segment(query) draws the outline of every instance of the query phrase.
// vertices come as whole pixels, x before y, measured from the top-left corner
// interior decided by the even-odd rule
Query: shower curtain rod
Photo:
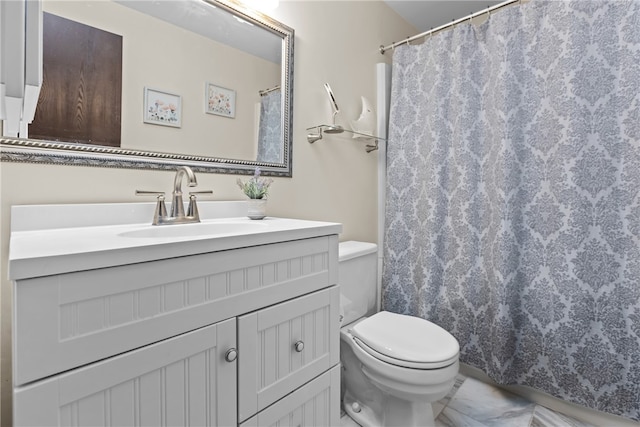
[[[259,90],[259,95],[262,96],[263,96],[273,91],[280,89],[280,85],[275,86],[275,87],[263,90]]]
[[[398,46],[406,43],[407,44],[415,40],[432,34],[448,28],[481,15],[490,13],[494,11],[515,3],[520,3],[524,1],[522,0],[508,0],[488,8],[471,14],[448,23],[413,36],[407,38],[398,42],[395,42],[387,46],[381,45],[379,46],[380,53],[384,55],[387,50],[392,49]]]

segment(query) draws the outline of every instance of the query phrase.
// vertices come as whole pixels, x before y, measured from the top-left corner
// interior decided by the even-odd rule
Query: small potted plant
[[[241,190],[249,197],[248,210],[247,216],[251,219],[263,219],[266,215],[266,198],[268,194],[269,187],[273,181],[272,179],[264,178],[260,177],[261,172],[259,166],[255,170],[254,174],[248,181],[244,182],[238,177],[237,183]]]

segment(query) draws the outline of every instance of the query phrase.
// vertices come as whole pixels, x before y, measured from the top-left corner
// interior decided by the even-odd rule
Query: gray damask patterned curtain
[[[282,127],[281,123],[282,119],[281,110],[281,89],[276,89],[266,94],[261,97],[261,107],[259,127],[257,161],[280,163],[283,161],[282,150]]]
[[[383,284],[383,309],[427,318],[451,332],[461,343],[461,361],[481,369],[498,383],[530,385],[559,398],[640,421],[640,165],[640,1],[536,1],[499,10],[480,26],[465,24],[431,37],[423,45],[398,47],[394,50],[390,128]]]

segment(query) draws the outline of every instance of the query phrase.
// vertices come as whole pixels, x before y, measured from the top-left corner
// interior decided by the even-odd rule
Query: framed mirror
[[[249,174],[259,165],[264,175],[291,177],[292,171],[293,29],[232,0],[133,0],[85,1],[43,0],[43,83],[33,122],[28,127],[28,138],[4,137],[0,140],[2,161],[148,169],[174,169],[179,165],[187,165],[199,172]],[[89,80],[89,70],[112,69],[106,83]],[[64,58],[62,71],[54,71],[55,59],[66,55],[67,51],[81,52],[78,58]],[[96,131],[101,125],[110,128],[115,138]],[[112,54],[115,46],[116,55],[93,64],[104,53]],[[114,132],[110,122],[120,122]],[[75,41],[62,38],[70,35],[77,37]],[[87,129],[83,134],[78,130],[82,125]],[[118,84],[121,90],[118,102]]]

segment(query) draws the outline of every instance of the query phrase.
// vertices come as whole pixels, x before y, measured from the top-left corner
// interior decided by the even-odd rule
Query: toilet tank
[[[373,314],[376,310],[377,294],[377,245],[372,243],[353,241],[339,242],[339,278],[342,322],[342,326],[348,324],[362,317]]]

